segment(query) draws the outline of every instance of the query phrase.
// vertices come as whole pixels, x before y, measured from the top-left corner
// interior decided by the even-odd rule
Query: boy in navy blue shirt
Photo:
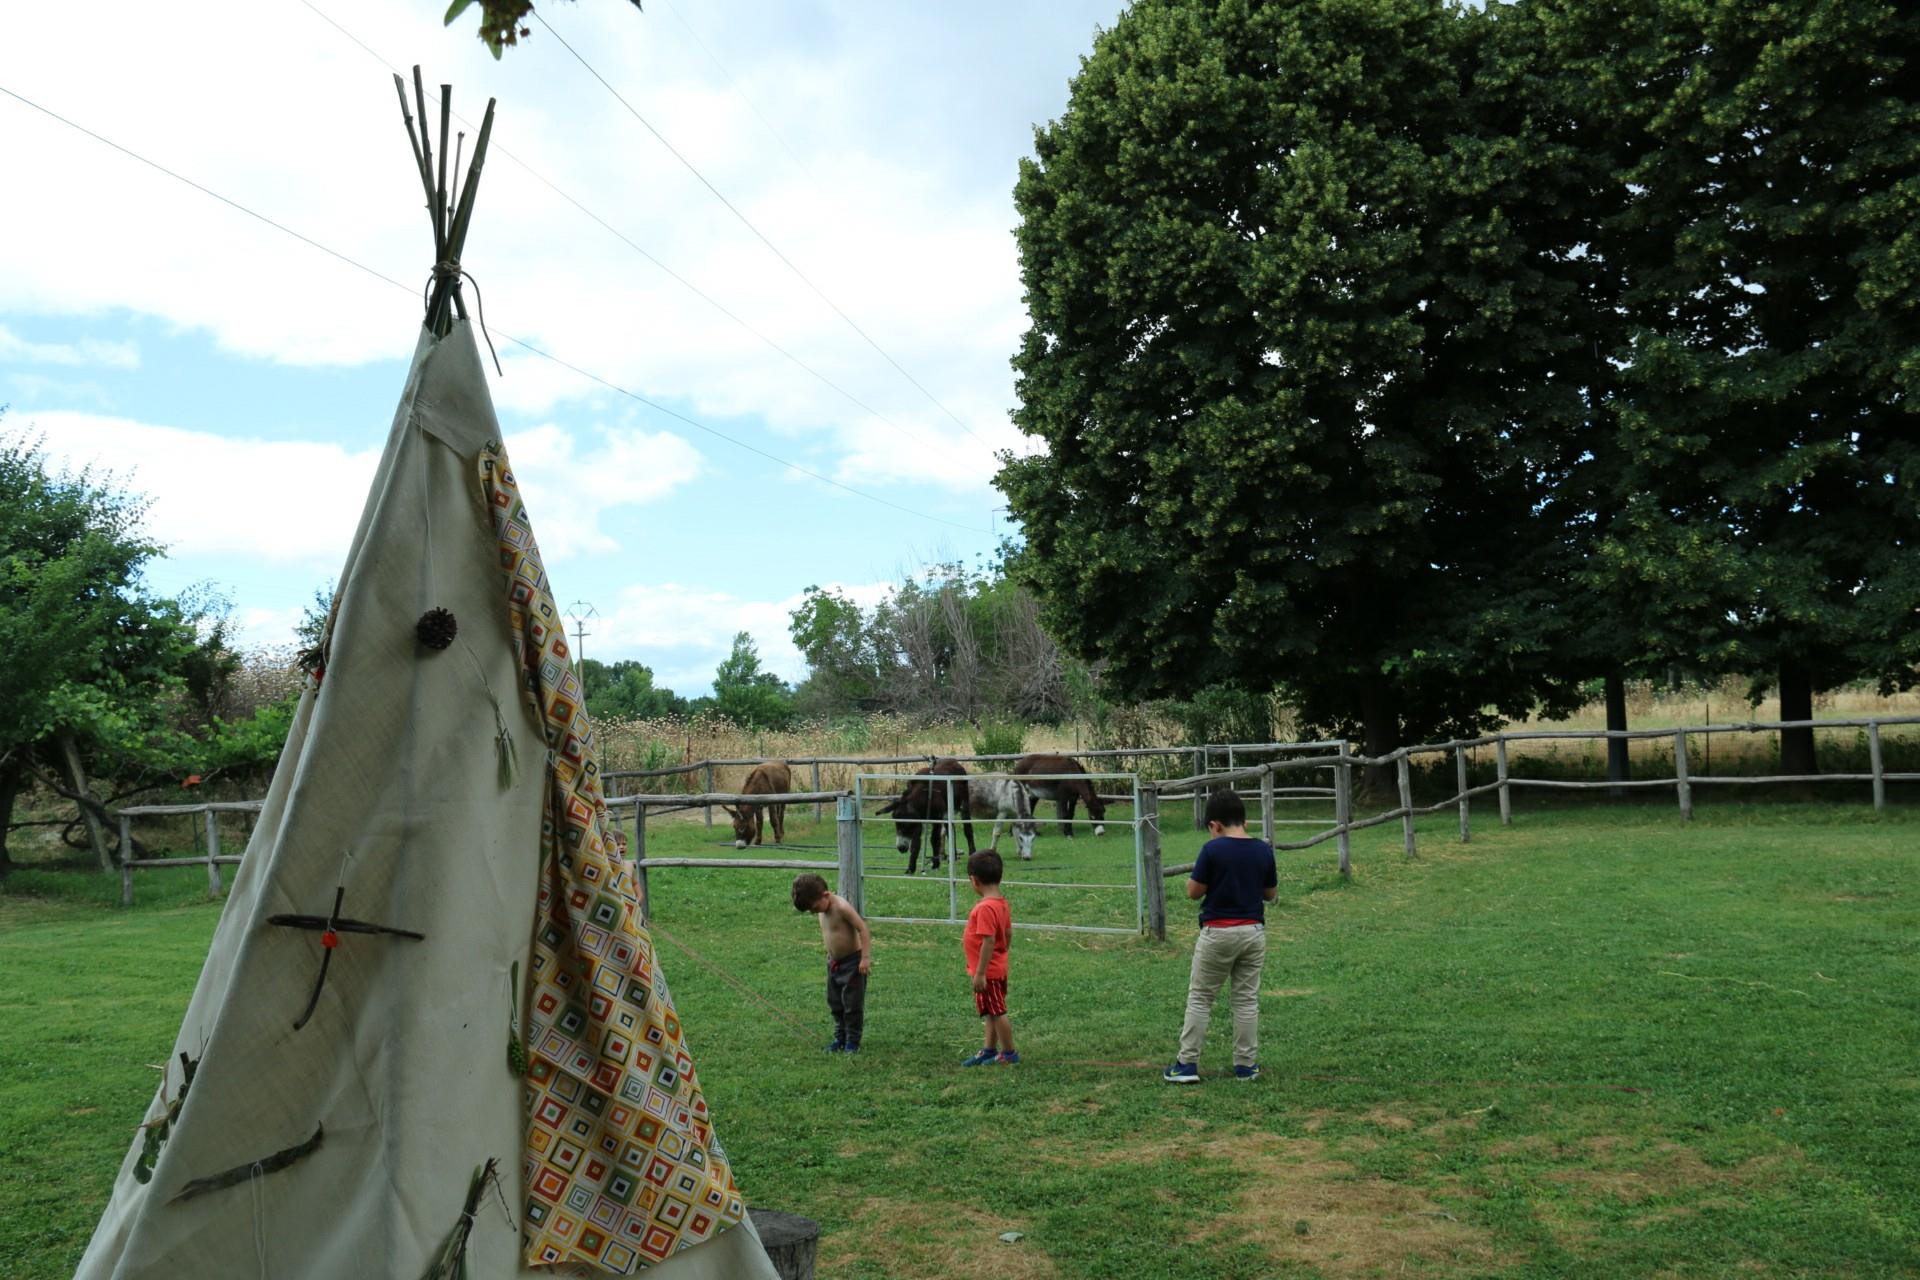
[[[1163,1072],[1165,1082],[1179,1084],[1199,1082],[1197,1065],[1216,995],[1223,984],[1229,985],[1234,1028],[1234,1079],[1247,1082],[1258,1078],[1258,991],[1265,950],[1264,907],[1277,895],[1277,869],[1272,845],[1246,835],[1245,806],[1231,788],[1212,792],[1205,811],[1210,839],[1200,852],[1187,885],[1188,898],[1201,901],[1200,928],[1194,950],[1186,1012],[1176,1061]]]

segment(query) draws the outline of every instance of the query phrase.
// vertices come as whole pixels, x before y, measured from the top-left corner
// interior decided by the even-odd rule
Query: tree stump
[[[752,1206],[749,1216],[767,1254],[781,1280],[813,1280],[819,1231],[817,1223],[797,1215]]]

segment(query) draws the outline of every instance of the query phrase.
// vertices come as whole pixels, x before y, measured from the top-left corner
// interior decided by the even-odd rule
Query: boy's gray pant
[[[835,1041],[858,1046],[862,1039],[864,1027],[864,1002],[868,976],[859,972],[859,953],[854,953],[849,956],[828,961],[827,1002],[835,1021]]]
[[[1258,993],[1266,943],[1264,928],[1258,924],[1217,928],[1201,927],[1195,944],[1185,1018],[1180,1038],[1178,1061],[1191,1064],[1198,1062],[1216,996],[1223,983],[1229,985],[1234,1029],[1234,1065],[1257,1066],[1258,1036]]]

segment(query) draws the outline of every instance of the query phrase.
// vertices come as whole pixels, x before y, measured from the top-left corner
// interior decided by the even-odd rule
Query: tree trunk
[[[115,869],[112,853],[99,817],[93,807],[83,802],[76,802],[88,831],[90,841],[102,871],[111,872]],[[92,795],[77,746],[71,735],[63,734],[58,740],[66,763],[71,784],[79,795],[84,797]]]
[[[1623,677],[1617,672],[1610,672],[1604,678],[1606,726],[1609,731],[1625,731],[1628,727],[1627,711]],[[1623,739],[1609,739],[1607,745],[1608,781],[1618,784],[1631,780],[1629,742]],[[1613,799],[1624,799],[1628,793],[1624,787],[1616,785],[1608,792]]]
[[[8,837],[15,800],[20,789],[24,771],[14,764],[0,765],[0,876],[7,874],[13,866],[8,847]]]
[[[1360,691],[1364,754],[1376,758],[1387,754],[1400,746],[1400,730],[1390,691],[1384,678],[1371,675],[1363,680]],[[1366,767],[1361,778],[1358,799],[1370,804],[1377,802],[1397,803],[1397,772],[1392,764],[1379,764]]]
[[[1810,670],[1803,665],[1790,661],[1781,663],[1779,674],[1780,717],[1783,721],[1812,720],[1812,678]],[[1811,775],[1817,771],[1813,730],[1808,727],[1780,730],[1781,772],[1786,775]]]

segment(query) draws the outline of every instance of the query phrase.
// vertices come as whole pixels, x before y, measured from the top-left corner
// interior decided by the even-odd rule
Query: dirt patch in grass
[[[1210,1166],[1232,1169],[1240,1189],[1234,1209],[1206,1223],[1193,1237],[1196,1242],[1253,1242],[1276,1258],[1307,1264],[1332,1277],[1370,1275],[1396,1271],[1408,1264],[1447,1263],[1482,1268],[1500,1263],[1485,1231],[1456,1218],[1425,1189],[1359,1174],[1348,1162],[1328,1157],[1325,1144],[1317,1140],[1250,1135],[1212,1140],[1199,1149]],[[1446,1195],[1449,1184],[1444,1181],[1434,1189]]]
[[[1009,1245],[998,1238],[1003,1231],[1026,1231],[1025,1220],[996,1216],[950,1203],[931,1204],[886,1197],[869,1197],[860,1203],[848,1228],[821,1236],[817,1265],[822,1276],[841,1275],[859,1260],[879,1264],[890,1278],[937,1280],[1048,1280],[1058,1274],[1050,1257],[1028,1238]]]
[[[1757,1156],[1731,1167],[1716,1167],[1706,1163],[1695,1149],[1676,1143],[1660,1143],[1647,1150],[1624,1150],[1625,1139],[1599,1135],[1580,1144],[1590,1158],[1586,1167],[1555,1169],[1544,1174],[1546,1180],[1590,1194],[1604,1196],[1631,1205],[1655,1199],[1687,1198],[1698,1192],[1714,1188],[1747,1187],[1770,1179],[1788,1162],[1785,1155]]]

